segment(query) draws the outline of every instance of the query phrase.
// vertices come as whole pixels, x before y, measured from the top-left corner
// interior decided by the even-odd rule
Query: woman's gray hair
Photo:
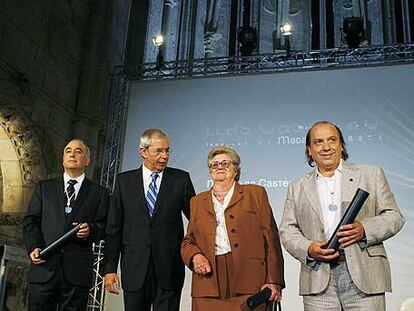
[[[241,161],[239,156],[235,150],[233,148],[225,146],[219,146],[212,148],[209,152],[207,160],[207,165],[210,170],[210,168],[211,160],[216,156],[222,154],[228,155],[231,160],[233,165],[235,166],[236,172],[235,181],[239,181],[241,173],[241,169],[240,165]]]
[[[140,148],[144,148],[145,149],[149,148],[152,142],[153,135],[154,137],[166,139],[168,140],[168,136],[166,133],[159,129],[153,128],[147,130],[143,133],[142,134],[140,138]]]

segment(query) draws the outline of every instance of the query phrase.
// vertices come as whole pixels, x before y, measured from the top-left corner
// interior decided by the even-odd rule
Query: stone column
[[[149,14],[148,16],[149,8],[149,1],[145,0],[130,0],[130,5],[128,27],[125,51],[125,57],[124,66],[130,70],[138,70],[143,63],[148,62],[149,53],[147,48],[148,46],[152,48],[152,41],[148,41],[148,35],[146,31],[148,26]]]
[[[327,48],[326,31],[326,0],[319,0],[320,18],[319,17],[320,23],[320,50],[325,49]]]
[[[195,59],[199,58],[203,58],[205,55],[205,30],[207,6],[207,0],[189,0],[194,1],[199,5],[193,7],[192,13],[193,11],[193,18],[192,23],[193,27],[192,38],[192,44],[190,52],[190,57]]]
[[[182,5],[182,1],[176,0],[165,0],[164,3],[163,15],[162,26],[162,33],[164,37],[164,45],[162,46],[164,55],[165,61],[173,61],[177,59],[177,43],[179,36],[178,32],[179,32],[180,9],[180,5]]]
[[[404,37],[404,42],[406,43],[411,42],[414,38],[411,38],[410,18],[409,13],[409,1],[414,1],[412,0],[401,0],[402,2],[403,21]]]
[[[382,27],[384,42],[384,44],[390,44],[395,43],[396,39],[396,32],[395,21],[394,6],[392,0],[383,0],[382,3],[382,16],[383,24],[382,22],[383,27]]]
[[[162,24],[164,5],[164,0],[132,0],[138,2],[148,2],[148,8],[147,15],[140,14],[140,18],[146,19],[147,22],[145,30],[141,29],[142,33],[146,33],[145,46],[145,54],[144,63],[156,62],[158,52],[158,48],[153,45],[152,41],[152,37],[156,34],[162,34]]]
[[[308,0],[289,0],[284,2],[282,14],[283,17],[281,23],[282,24],[288,21],[292,24],[292,34],[290,37],[290,42],[292,50],[309,50],[311,47],[311,42],[310,1]]]
[[[206,58],[212,57],[215,53],[214,52],[219,40],[223,37],[222,33],[218,32],[218,24],[219,16],[221,5],[222,0],[207,0],[207,11],[205,23],[204,43],[205,55]]]
[[[334,10],[334,27],[335,45],[336,47],[340,47],[346,45],[342,40],[342,34],[341,29],[343,26],[343,22],[346,17],[351,16],[354,14],[354,9],[353,2],[350,0],[334,0],[333,6]]]
[[[370,0],[366,2],[366,6],[364,9],[364,18],[365,36],[368,45],[383,45],[385,40],[384,39],[384,34],[382,30],[384,21],[383,18],[383,10],[382,1],[378,0]]]

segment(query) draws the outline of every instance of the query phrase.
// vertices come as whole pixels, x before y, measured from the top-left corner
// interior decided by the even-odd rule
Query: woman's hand
[[[271,296],[269,297],[269,301],[273,301],[277,302],[281,301],[282,297],[282,290],[281,286],[277,284],[267,283],[268,284],[264,284],[261,288],[261,290],[267,288],[271,289]]]
[[[199,273],[197,274],[205,275],[211,272],[211,265],[209,261],[205,256],[200,253],[197,254],[192,257],[193,268],[194,272]]]

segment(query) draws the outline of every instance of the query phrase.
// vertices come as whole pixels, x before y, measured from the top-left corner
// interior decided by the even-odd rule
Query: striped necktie
[[[157,185],[156,184],[156,179],[160,176],[156,173],[152,173],[151,175],[152,179],[151,184],[150,182],[146,197],[148,211],[151,218],[153,216],[155,205],[158,193]]]
[[[66,189],[66,194],[65,192],[67,203],[66,201],[65,213],[68,214],[72,212],[73,204],[74,206],[75,196],[75,190],[74,185],[77,184],[77,181],[72,179],[67,182],[68,185]]]

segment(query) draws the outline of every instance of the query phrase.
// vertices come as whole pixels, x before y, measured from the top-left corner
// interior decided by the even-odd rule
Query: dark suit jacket
[[[229,204],[224,213],[227,230],[230,244],[234,270],[234,278],[231,282],[235,294],[253,294],[259,291],[261,286],[266,283],[273,283],[285,288],[284,275],[284,262],[277,228],[265,189],[256,185],[241,185],[236,183],[233,195]],[[215,245],[216,229],[216,217],[212,200],[212,192],[208,191],[199,194],[191,200],[191,215],[187,233],[182,243],[181,252],[185,264],[192,270],[191,258],[197,253],[201,253],[208,258],[212,267],[212,274],[204,277],[193,272],[192,285],[192,297],[219,297],[219,286],[215,269],[216,265]]]
[[[93,278],[93,261],[92,242],[103,239],[106,218],[109,205],[109,194],[105,188],[85,178],[80,189],[71,214],[65,220],[64,207],[64,192],[63,177],[38,182],[28,207],[26,216],[23,221],[23,236],[26,249],[29,254],[36,248],[43,248],[58,238],[73,227],[72,222],[84,222],[90,224],[90,236],[86,239],[73,238],[60,250],[50,255],[42,265],[31,264],[29,275],[29,282],[42,283],[46,282],[51,278],[58,266],[62,265],[65,277],[70,284],[78,286],[91,286]]]
[[[144,282],[151,253],[160,287],[167,289],[174,289],[182,287],[184,279],[184,266],[180,256],[180,246],[183,236],[182,212],[188,219],[190,199],[195,193],[189,174],[181,170],[170,168],[165,168],[154,210],[153,218],[149,216],[144,192],[141,168],[126,172],[118,175],[114,192],[111,202],[106,231],[105,258],[105,274],[117,272],[119,256],[121,253],[121,270],[122,286],[125,290],[136,291],[140,289]]]

